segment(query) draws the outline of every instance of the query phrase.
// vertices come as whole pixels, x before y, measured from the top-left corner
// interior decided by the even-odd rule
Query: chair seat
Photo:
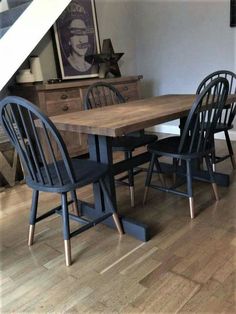
[[[113,151],[120,151],[129,152],[135,150],[136,148],[144,146],[154,142],[157,140],[157,136],[153,135],[143,134],[145,135],[137,136],[124,136],[118,137],[113,139],[112,143],[112,147]]]
[[[233,128],[234,127],[233,125],[229,125],[222,123],[217,123],[216,128],[214,132],[215,133],[217,133],[229,130]],[[204,129],[207,129],[207,124],[205,124],[204,127]]]
[[[233,125],[229,125],[221,123],[218,123],[216,126],[216,128],[215,133],[216,133],[232,129],[234,127]]]
[[[54,187],[47,186],[49,182],[48,181],[47,176],[43,168],[42,172],[43,178],[45,180],[45,184],[37,184],[31,181],[29,177],[26,176],[26,181],[28,185],[34,189],[42,191],[59,192],[64,192],[72,190],[98,181],[98,179],[105,175],[107,173],[108,169],[107,165],[95,162],[95,161],[80,159],[71,159],[72,165],[75,175],[75,183],[71,183],[70,179],[65,168],[63,161],[59,161],[58,164],[59,169],[63,182],[63,186],[61,186],[56,173],[55,167],[51,163],[48,167],[53,183]]]
[[[198,158],[201,156],[205,155],[207,151],[212,151],[213,147],[210,147],[206,150],[204,152],[190,153],[188,152],[189,148],[189,144],[186,140],[186,145],[181,153],[178,152],[181,137],[179,136],[175,136],[171,137],[165,138],[156,142],[152,144],[148,145],[148,150],[150,153],[154,153],[160,156],[168,156],[176,158],[186,159],[193,158]]]

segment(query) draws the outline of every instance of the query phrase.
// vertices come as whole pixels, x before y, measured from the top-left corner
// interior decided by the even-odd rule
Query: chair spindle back
[[[2,125],[9,137],[11,142],[16,149],[22,162],[26,176],[29,180],[35,184],[43,185],[49,187],[60,186],[64,186],[64,179],[61,173],[63,167],[64,173],[72,184],[75,182],[75,178],[70,158],[63,140],[60,134],[52,122],[36,106],[21,97],[10,96],[3,99],[0,103],[0,121]]]
[[[225,70],[221,70],[212,73],[205,78],[203,80],[198,87],[196,94],[200,94],[202,91],[206,86],[208,84],[213,80],[217,78],[222,77],[227,79],[229,83],[229,89],[228,93],[231,94],[236,94],[236,74],[230,71]],[[220,115],[218,123],[220,123],[226,125],[230,127],[231,126],[236,115],[236,101],[234,101],[222,111],[222,114]]]
[[[193,104],[186,121],[182,135],[179,147],[179,153],[186,152],[190,154],[203,152],[211,147],[213,141],[215,128],[226,102],[229,89],[229,84],[227,79],[221,77],[211,81],[202,91],[196,98]]]
[[[124,103],[125,101],[124,97],[121,94],[113,85],[107,83],[99,82],[93,84],[89,87],[85,96],[84,102],[84,106],[85,110],[107,106],[113,105],[115,104]]]

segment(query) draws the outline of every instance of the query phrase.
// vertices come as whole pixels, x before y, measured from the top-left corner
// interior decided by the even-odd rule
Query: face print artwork
[[[69,27],[70,35],[69,44],[71,47],[71,51],[69,57],[68,55],[68,60],[71,66],[80,72],[85,72],[89,70],[91,66],[90,64],[86,62],[84,58],[88,50],[90,44],[89,43],[89,38],[86,31],[86,26],[83,20],[79,19],[76,19],[72,20]]]
[[[62,77],[64,79],[83,78],[94,77],[98,76],[98,69],[96,65],[90,64],[85,60],[85,56],[88,55],[100,52],[100,47],[96,19],[94,1],[90,0],[73,0],[68,6],[56,22],[54,26],[57,47],[60,66]]]

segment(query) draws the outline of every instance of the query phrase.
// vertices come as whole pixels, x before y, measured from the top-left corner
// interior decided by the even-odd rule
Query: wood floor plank
[[[129,277],[120,275],[116,276],[116,280],[112,279],[107,273],[103,275],[104,277],[105,283],[93,292],[90,297],[83,300],[83,304],[87,304],[88,308],[92,298],[94,302],[99,302],[103,304],[109,312],[122,312],[125,307],[133,301],[147,289],[141,285],[134,279],[130,279]]]
[[[200,288],[200,285],[171,272],[167,272],[162,276],[148,289],[139,297],[132,303],[137,309],[138,311],[150,313],[177,313],[193,296]]]
[[[36,296],[41,295],[48,289],[63,279],[63,277],[60,273],[55,270],[53,272],[49,272],[41,267],[41,273],[37,276],[37,280],[31,276],[30,279],[19,285],[18,285],[16,280],[16,288],[14,289],[14,293],[12,293],[12,290],[2,296],[2,309],[5,311],[15,311],[19,310],[19,308],[25,304],[29,303],[31,299],[35,298]]]
[[[199,291],[183,306],[179,313],[231,313],[229,314],[235,313],[228,310],[233,308],[232,307],[232,303],[228,302],[227,298],[219,298],[217,295],[217,290],[219,296],[222,291],[221,290],[221,284],[218,282],[214,280],[210,280],[204,285],[203,285]]]
[[[236,267],[236,263],[235,254],[230,259],[226,260],[226,262],[214,273],[213,278],[218,281],[222,283],[235,271]]]
[[[179,262],[180,258],[174,255],[170,255],[172,256],[168,256],[168,258],[162,260],[162,263],[155,269],[151,272],[145,277],[140,281],[140,285],[141,284],[144,286],[149,288],[157,282],[161,276],[172,269],[175,265]]]
[[[88,287],[81,287],[78,280],[73,277],[69,276],[68,277],[51,287],[52,288],[47,289],[47,293],[43,294],[39,297],[35,299],[30,305],[23,308],[22,310],[33,313],[45,312],[47,313],[51,312],[62,313],[68,310],[79,302],[84,298],[91,294],[94,291]]]

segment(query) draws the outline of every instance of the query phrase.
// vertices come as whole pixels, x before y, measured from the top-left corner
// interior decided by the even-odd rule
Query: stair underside
[[[0,13],[0,39],[7,31],[21,15],[29,5],[32,1],[24,1],[24,3],[23,3],[20,1],[15,1],[15,5],[17,3],[21,3],[20,5],[13,7],[10,9],[6,11]]]
[[[7,3],[8,1],[8,6],[9,8],[13,8],[21,5],[28,2],[32,2],[28,0],[8,0]]]

